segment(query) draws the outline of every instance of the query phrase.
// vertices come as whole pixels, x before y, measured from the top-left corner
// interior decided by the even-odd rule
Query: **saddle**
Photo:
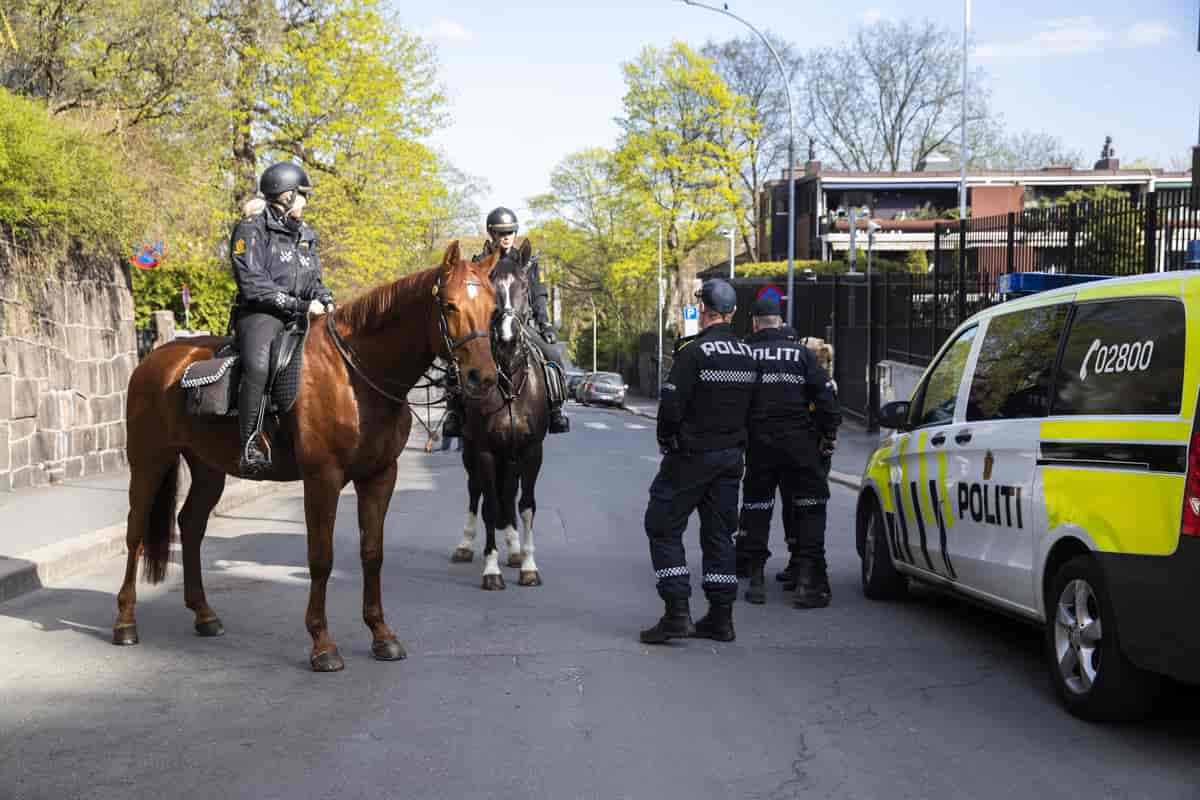
[[[189,415],[200,417],[237,417],[239,385],[241,373],[238,354],[232,337],[224,337],[211,359],[194,362],[186,368],[179,385],[184,389],[186,410]],[[275,415],[285,414],[293,408],[298,394],[302,374],[304,346],[310,329],[308,315],[304,314],[288,324],[272,343],[267,385],[265,391],[268,402],[268,413]]]

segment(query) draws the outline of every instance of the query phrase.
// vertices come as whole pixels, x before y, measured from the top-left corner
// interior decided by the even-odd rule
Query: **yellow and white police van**
[[[1060,698],[1071,712],[1089,719],[1129,718],[1147,712],[1168,677],[1200,684],[1200,628],[1190,620],[1200,596],[1200,427],[1196,427],[1200,379],[1200,272],[1192,271],[1081,283],[1032,294],[989,308],[961,324],[930,363],[911,399],[882,407],[880,424],[894,430],[867,463],[857,509],[857,530],[864,594],[878,600],[902,598],[911,580],[936,584],[1043,625],[1049,670]]]

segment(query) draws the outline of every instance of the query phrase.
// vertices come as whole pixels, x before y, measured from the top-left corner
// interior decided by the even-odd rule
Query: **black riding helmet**
[[[305,195],[313,190],[307,173],[298,165],[289,161],[274,164],[266,169],[262,174],[259,183],[259,190],[265,198],[274,198],[288,191],[296,190]]]
[[[701,290],[695,293],[695,297],[703,302],[706,307],[719,314],[729,314],[735,309],[737,300],[736,292],[730,284],[723,280],[714,278],[704,281]]]
[[[486,227],[489,234],[502,235],[515,234],[518,230],[518,221],[514,212],[504,207],[497,207],[488,214],[486,220]]]

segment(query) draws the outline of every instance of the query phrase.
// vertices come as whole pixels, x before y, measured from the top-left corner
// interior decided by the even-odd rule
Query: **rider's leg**
[[[446,405],[446,412],[443,422],[442,435],[447,440],[452,437],[462,437],[463,408],[461,394],[458,390],[456,375],[453,371],[446,371],[444,379],[444,385]]]
[[[236,339],[240,356],[241,370],[238,407],[241,451],[240,471],[243,476],[250,477],[269,469],[271,465],[269,449],[260,435],[265,406],[264,390],[268,376],[271,343],[284,326],[283,321],[269,314],[252,313],[240,316],[237,324]]]
[[[565,400],[565,377],[563,371],[562,359],[558,349],[546,343],[536,331],[530,329],[530,339],[541,352],[545,359],[545,376],[548,385],[551,381],[557,381],[558,389],[553,390],[547,385],[547,395],[549,406],[549,414],[548,429],[552,434],[569,432],[570,426],[569,419],[563,414],[562,407]],[[550,375],[552,370],[558,370],[556,375]]]

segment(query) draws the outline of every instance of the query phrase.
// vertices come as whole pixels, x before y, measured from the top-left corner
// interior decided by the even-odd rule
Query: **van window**
[[[911,412],[912,427],[946,424],[953,420],[956,401],[969,354],[978,328],[974,326],[962,332],[944,353],[927,378],[920,392],[920,399]]]
[[[1126,298],[1078,305],[1072,320],[1057,380],[1057,388],[1052,413],[1058,415],[1087,414],[1176,414],[1180,413],[1186,339],[1185,307],[1177,300],[1152,298]]]
[[[966,420],[971,421],[1041,417],[1046,416],[1050,406],[1053,372],[1061,335],[1070,309],[1067,305],[1055,305],[1019,311],[994,317],[989,322],[977,359],[966,411]]]

